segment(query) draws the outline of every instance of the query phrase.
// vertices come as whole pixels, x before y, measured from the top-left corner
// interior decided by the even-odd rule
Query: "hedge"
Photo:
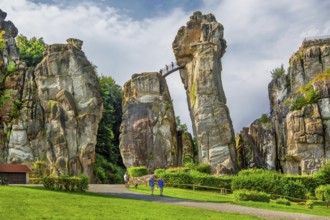
[[[235,191],[234,192],[234,198],[238,201],[251,201],[264,202],[269,203],[270,201],[270,195],[266,193],[262,192],[255,191],[243,190],[237,190]]]
[[[175,172],[162,172],[162,170],[156,170],[155,173],[157,172],[156,176],[158,177],[162,177],[164,180],[166,184],[181,188],[189,188],[189,186],[184,186],[184,184],[193,184],[196,186],[205,186],[223,188],[230,189],[232,177],[218,177],[201,173],[197,171],[193,170],[191,170],[190,174],[181,171]]]
[[[316,180],[315,176],[297,176],[285,175],[284,178],[291,181],[299,181],[304,185],[308,192],[312,194],[313,195],[315,195],[315,190],[318,186],[319,185],[317,179]]]
[[[87,190],[88,188],[88,177],[83,175],[82,175],[78,177],[62,176],[56,177],[51,176],[43,177],[42,181],[45,188],[50,190],[63,191],[78,191],[82,192]]]
[[[42,178],[29,178],[29,184],[42,184]]]
[[[231,187],[233,191],[243,189],[249,190],[260,191],[265,192],[271,194],[276,194],[283,195],[283,191],[282,176],[279,174],[272,171],[257,169],[248,169],[250,170],[246,170],[239,172],[239,174],[232,179]]]
[[[176,187],[183,188],[191,188],[188,186],[181,186],[179,185],[186,184],[193,184],[193,180],[192,176],[186,173],[164,173],[161,177],[163,178],[164,182],[168,185],[172,185]]]
[[[146,175],[149,173],[148,169],[144,166],[140,166],[136,167],[132,167],[128,168],[128,173],[130,177],[138,177]]]
[[[299,200],[304,199],[307,192],[307,190],[301,179],[305,180],[305,183],[308,183],[311,189],[316,186],[312,184],[312,178],[296,178],[291,176],[287,177],[279,173],[274,172],[274,171],[258,169],[249,169],[240,172],[237,176],[233,177],[231,186],[233,191],[242,189],[258,191],[267,193],[272,194],[275,196],[277,195],[291,197],[290,200]]]

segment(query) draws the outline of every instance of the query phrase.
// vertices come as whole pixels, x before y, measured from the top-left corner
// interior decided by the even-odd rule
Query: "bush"
[[[321,185],[330,184],[330,162],[326,163],[315,175],[315,177],[319,185]]]
[[[277,204],[281,204],[285,205],[290,206],[291,204],[289,200],[284,198],[280,198],[275,201],[276,203]]]
[[[144,166],[140,166],[138,167],[132,167],[128,168],[128,170],[129,176],[134,177],[138,177],[146,175],[149,173],[148,169]]]
[[[314,201],[310,200],[307,200],[305,204],[308,209],[313,209],[314,205]]]
[[[269,203],[270,201],[270,195],[266,193],[262,192],[255,191],[243,190],[238,190],[234,191],[234,196],[235,200],[240,201],[251,201],[264,202]]]
[[[165,174],[166,170],[164,169],[156,169],[154,172],[155,176],[157,177],[161,177]]]
[[[184,167],[186,167],[190,169],[196,169],[197,165],[197,164],[191,161],[186,162],[184,163]]]
[[[204,173],[210,174],[211,172],[211,166],[207,164],[198,164],[196,168],[197,171]]]
[[[259,169],[250,169],[239,172],[238,176],[233,177],[231,185],[232,190],[237,190],[244,189],[249,190],[260,191],[265,192],[271,194],[276,194],[283,195],[283,176],[279,174],[272,171]]]
[[[8,73],[12,73],[16,71],[17,70],[16,65],[14,61],[9,61],[8,65],[7,66],[7,71]]]
[[[45,188],[49,190],[64,191],[78,191],[83,192],[87,190],[88,188],[88,177],[83,175],[77,177],[62,176],[56,177],[50,176],[44,177],[42,178],[42,182]]]
[[[193,180],[192,176],[186,173],[180,173],[173,172],[175,173],[167,173],[163,174],[162,178],[166,184],[175,186],[181,188],[192,188],[189,186],[177,186],[175,185],[189,184],[193,184]]]
[[[93,167],[94,177],[94,182],[96,183],[111,184],[117,183],[118,184],[123,183],[123,177],[125,172],[123,168],[114,163],[110,162],[103,156],[97,153],[96,154],[96,162]]]
[[[328,207],[330,200],[330,184],[326,184],[328,185],[322,185],[316,188],[315,193],[316,197],[320,200],[325,201],[327,206]]]
[[[301,181],[288,181],[288,179],[284,185],[283,192],[283,194],[282,195],[290,197],[294,197],[289,199],[291,200],[295,200],[292,198],[296,198],[300,199],[297,201],[299,201],[305,198],[305,193],[306,195],[307,191],[305,187],[302,183]]]
[[[286,178],[284,179],[291,181],[299,181],[304,185],[306,189],[312,196],[315,195],[315,190],[318,186],[319,185],[315,177],[316,176],[293,176],[287,175],[283,177]]]

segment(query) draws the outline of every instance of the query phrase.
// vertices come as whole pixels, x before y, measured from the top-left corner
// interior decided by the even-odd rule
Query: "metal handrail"
[[[170,64],[166,64],[165,67],[160,69],[159,73],[165,77],[174,72],[182,68],[183,68],[183,66],[179,66],[177,63],[171,62]]]
[[[330,35],[323,35],[325,36],[320,36],[308,37],[304,38],[304,41],[316,40],[329,39],[330,39]]]

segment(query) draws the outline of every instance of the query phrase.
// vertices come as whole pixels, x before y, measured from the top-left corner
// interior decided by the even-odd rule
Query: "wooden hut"
[[[29,181],[29,174],[31,171],[26,165],[22,164],[0,164],[0,183],[3,184],[27,184]]]

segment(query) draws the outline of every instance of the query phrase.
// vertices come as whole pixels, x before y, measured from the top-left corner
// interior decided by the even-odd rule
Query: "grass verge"
[[[77,219],[82,220],[86,219],[90,220],[97,219],[176,219],[235,219],[239,220],[244,219],[251,220],[260,218],[252,216],[239,214],[225,213],[201,209],[177,206],[169,204],[165,204],[127,199],[120,198],[92,193],[76,193],[49,191],[39,187],[0,186],[0,219],[20,220],[39,219]]]
[[[183,189],[168,187],[164,189],[164,195],[166,196],[190,200],[203,201],[209,202],[226,203],[234,204],[244,206],[263,209],[288,212],[299,213],[315,215],[324,216],[330,216],[330,208],[327,208],[324,204],[320,203],[315,203],[314,209],[309,209],[304,205],[300,205],[297,203],[291,202],[291,206],[280,205],[282,204],[276,204],[274,200],[269,203],[258,202],[246,201],[235,201],[232,194],[223,195],[216,192],[204,191]],[[129,190],[146,194],[150,194],[150,190],[148,186],[139,185],[138,189],[133,188],[129,188]],[[155,188],[154,194],[156,195],[159,193],[159,189]]]

